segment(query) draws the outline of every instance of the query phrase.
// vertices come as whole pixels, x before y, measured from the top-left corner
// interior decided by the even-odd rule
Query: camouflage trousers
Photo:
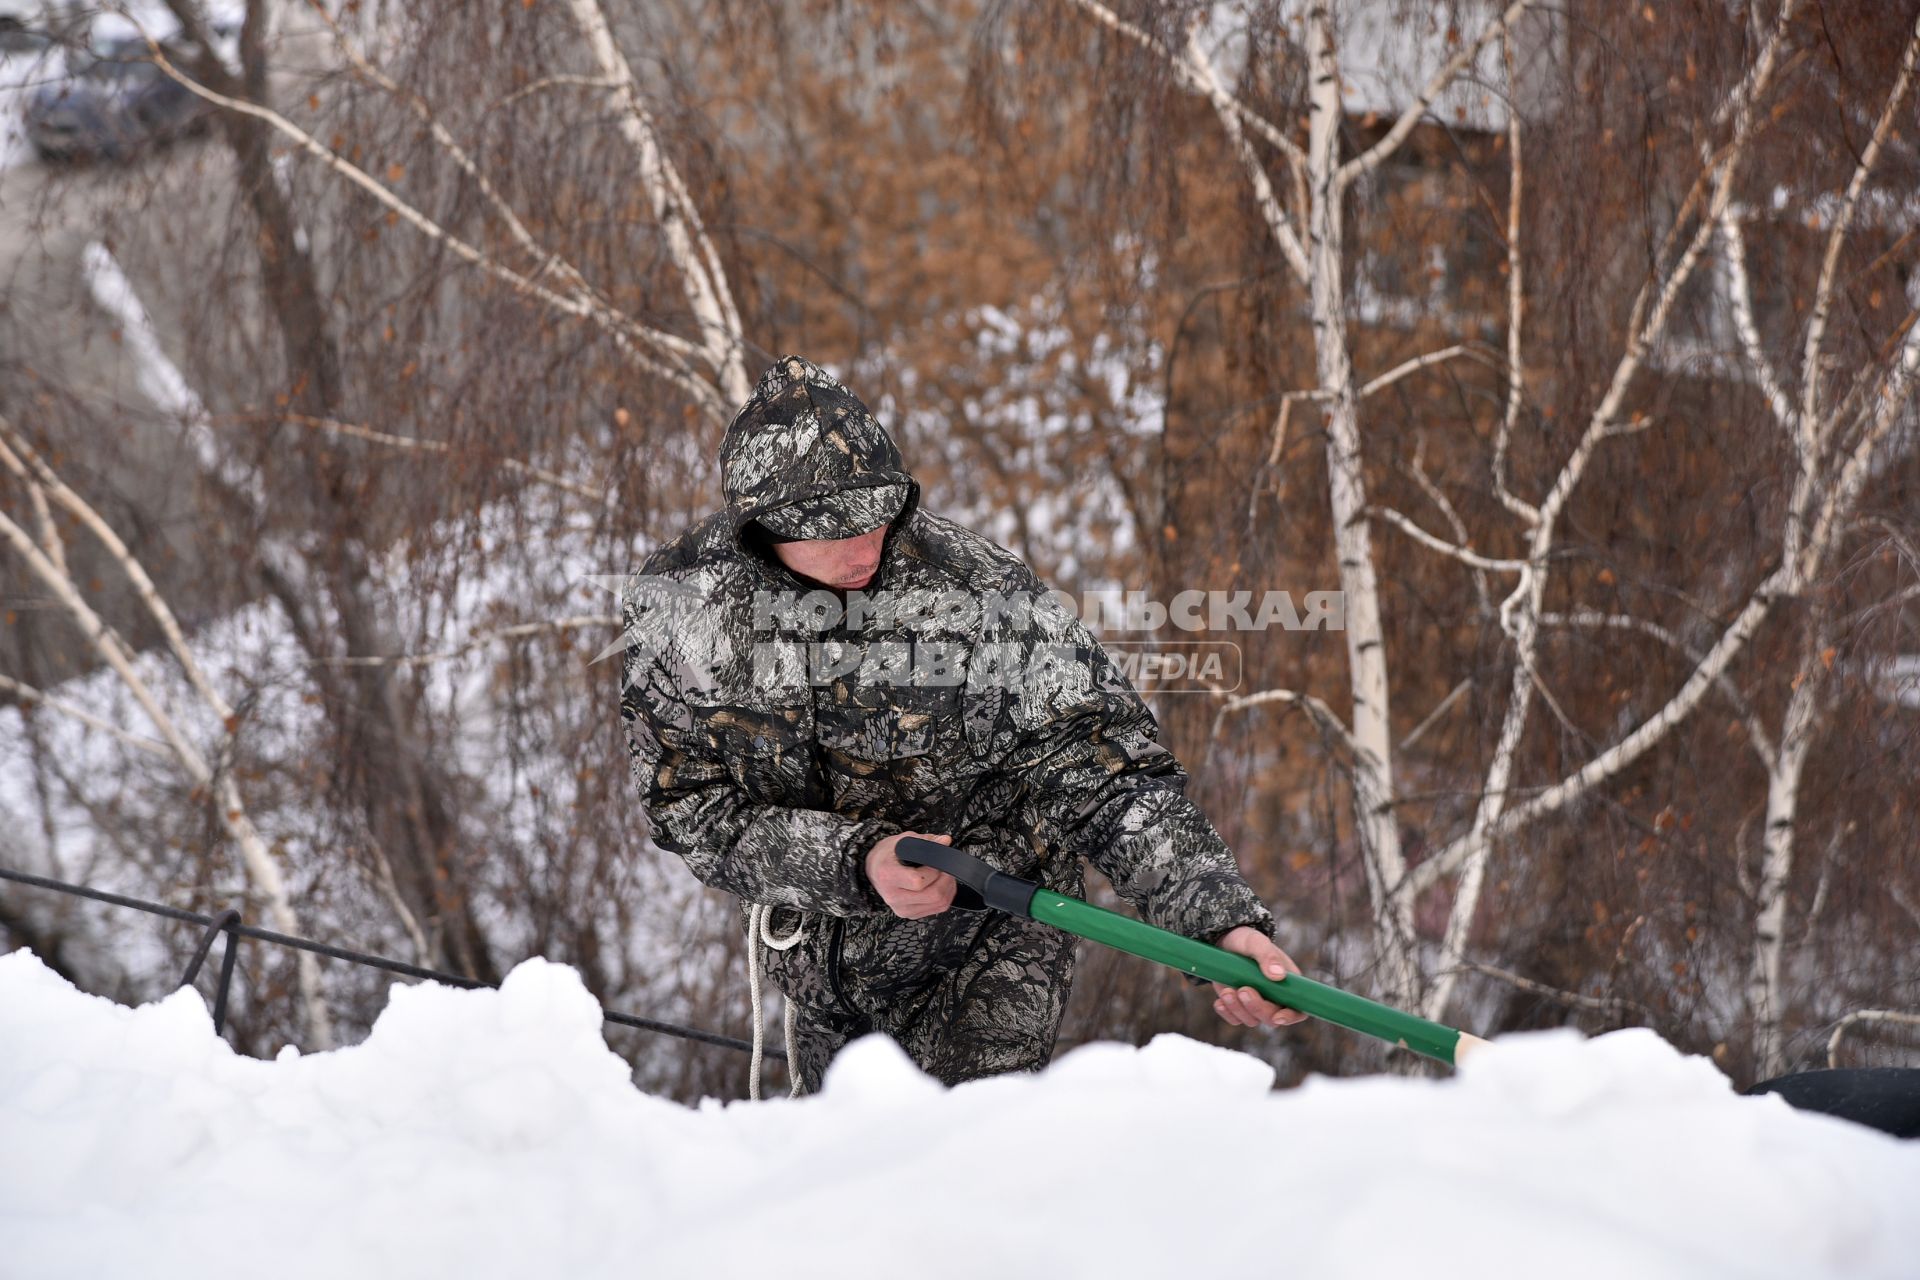
[[[1042,1069],[1051,1057],[1071,985],[1074,966],[1074,938],[1034,921],[993,912],[965,913],[971,935],[953,964],[933,967],[911,989],[890,991],[883,1002],[830,997],[826,1002],[796,999],[795,1062],[803,1093],[817,1092],[831,1058],[851,1040],[876,1031],[891,1036],[921,1069],[948,1085],[997,1074]]]

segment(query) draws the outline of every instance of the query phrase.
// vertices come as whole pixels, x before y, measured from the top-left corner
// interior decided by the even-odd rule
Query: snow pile
[[[498,992],[398,987],[368,1042],[350,1049],[267,1062],[233,1056],[192,991],[132,1011],[76,992],[25,951],[0,958],[0,1270],[10,1277],[197,1276],[236,1268],[275,1276],[648,1276],[913,1277],[1203,1275],[1238,1265],[1259,1276],[1914,1276],[1920,1262],[1920,1149],[1836,1120],[1794,1113],[1775,1098],[1739,1099],[1710,1063],[1681,1056],[1649,1033],[1515,1037],[1483,1053],[1455,1081],[1321,1080],[1279,1095],[1259,1061],[1171,1036],[1140,1049],[1098,1045],[1070,1054],[1043,1075],[942,1090],[880,1038],[851,1046],[814,1100],[689,1109],[638,1093],[600,1036],[600,1011],[569,968],[524,963]]]

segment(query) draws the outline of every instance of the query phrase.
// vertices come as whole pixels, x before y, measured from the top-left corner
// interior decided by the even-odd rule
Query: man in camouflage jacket
[[[953,878],[899,863],[892,847],[902,833],[949,841],[1002,870],[1079,897],[1084,857],[1150,922],[1254,957],[1275,978],[1296,968],[1271,940],[1274,920],[1241,876],[1232,853],[1184,793],[1185,771],[1161,744],[1153,717],[1102,649],[1013,553],[924,509],[893,441],[860,400],[814,363],[788,355],[769,368],[725,434],[720,456],[727,505],[653,553],[626,594],[622,706],[633,770],[659,845],[681,856],[701,881],[772,911],[763,933],[799,942],[768,954],[769,972],[796,1012],[793,1072],[810,1093],[838,1048],[869,1030],[891,1034],[925,1071],[947,1083],[1044,1065],[1051,1054],[1073,970],[1072,938],[1042,924],[993,912],[953,910]],[[1238,1025],[1284,1025],[1300,1018],[1245,990],[1216,989],[1216,1011]]]

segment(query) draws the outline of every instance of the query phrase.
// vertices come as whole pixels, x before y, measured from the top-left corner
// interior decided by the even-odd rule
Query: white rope
[[[764,1029],[759,948],[763,945],[773,951],[786,951],[798,944],[804,934],[804,924],[799,925],[785,938],[776,938],[770,931],[772,908],[765,904],[749,904],[747,928],[747,948],[752,1034],[749,1086],[750,1100],[761,1101]],[[796,1014],[792,999],[784,1000],[783,1028],[791,1097],[797,1097],[801,1091],[795,1052],[795,1034]]]

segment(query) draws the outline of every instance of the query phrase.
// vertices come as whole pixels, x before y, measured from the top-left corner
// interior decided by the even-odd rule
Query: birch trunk
[[[0,538],[10,543],[31,572],[50,590],[105,664],[112,669],[155,726],[186,775],[209,792],[217,820],[237,848],[247,880],[266,905],[277,928],[295,936],[301,932],[300,920],[280,868],[252,821],[230,773],[217,769],[181,730],[134,667],[132,653],[83,598],[77,585],[36,545],[26,531],[0,511]],[[332,1048],[332,1027],[314,954],[300,951],[296,963],[310,1042],[317,1048]],[[128,553],[120,559],[137,586],[145,580],[145,573]],[[24,472],[11,452],[4,455],[11,471]],[[110,555],[121,551],[109,544]]]
[[[1419,997],[1420,976],[1415,954],[1410,904],[1391,892],[1405,870],[1392,798],[1394,794],[1388,670],[1371,536],[1353,370],[1347,341],[1342,273],[1344,184],[1339,177],[1338,140],[1343,111],[1329,4],[1319,2],[1308,15],[1311,98],[1308,156],[1310,203],[1307,242],[1311,317],[1318,383],[1325,398],[1330,497],[1339,578],[1345,597],[1355,779],[1355,826],[1367,878],[1379,967],[1378,990],[1385,1001],[1404,1004]]]
[[[1781,971],[1784,952],[1787,888],[1795,853],[1796,820],[1803,772],[1819,718],[1820,682],[1809,668],[1791,695],[1777,754],[1768,775],[1763,864],[1756,895],[1757,913],[1748,982],[1748,1001],[1753,1021],[1757,1072],[1764,1080],[1784,1071]]]

